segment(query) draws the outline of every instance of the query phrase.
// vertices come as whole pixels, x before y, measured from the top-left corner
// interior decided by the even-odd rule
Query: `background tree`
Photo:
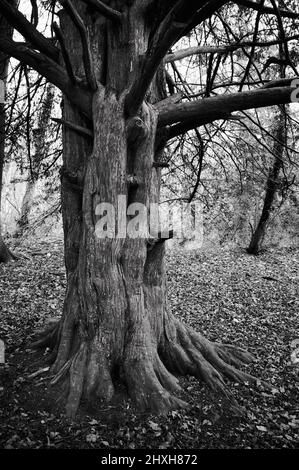
[[[0,86],[1,88],[0,92],[1,96],[0,105],[0,263],[3,262],[5,263],[16,258],[7,247],[2,237],[1,224],[1,197],[2,191],[3,171],[5,159],[5,147],[6,125],[6,116],[4,100],[2,103],[2,98],[6,99],[5,98],[6,94],[6,84],[7,80],[8,68],[9,56],[4,52],[0,50]],[[13,29],[5,17],[0,14],[0,26],[1,34],[3,34],[9,38],[11,38],[13,33]],[[18,0],[11,1],[13,7],[16,7],[18,4]]]
[[[54,107],[54,88],[51,84],[47,84],[45,91],[40,102],[40,108],[38,114],[36,126],[32,131],[34,144],[33,148],[33,152],[31,155],[31,148],[28,153],[29,167],[29,175],[26,184],[26,188],[22,203],[20,218],[17,223],[18,227],[17,231],[15,235],[20,236],[28,228],[29,222],[29,216],[33,201],[35,188],[37,182],[41,175],[41,173],[44,169],[45,160],[48,156],[50,152],[51,141],[48,136],[49,128],[51,129],[51,114]],[[30,142],[29,145],[31,147]]]
[[[257,226],[264,185],[268,175],[269,159],[275,160],[275,149],[277,145],[276,125],[269,126],[269,121],[277,121],[276,109],[243,112],[228,121],[216,122],[202,126],[199,131],[189,131],[184,135],[171,141],[167,153],[168,168],[162,176],[168,190],[163,192],[163,198],[169,201],[189,200],[190,196],[203,202],[205,228],[205,233],[210,235],[211,244],[215,245],[215,241],[221,244],[233,242],[244,246],[244,240],[250,238],[249,227]],[[286,29],[281,34],[281,24],[274,15],[254,18],[251,12],[247,10],[235,13],[233,9],[223,9],[212,22],[195,32],[198,45],[194,47],[194,37],[189,39],[189,48],[172,52],[167,58],[168,70],[174,89],[180,92],[189,100],[197,96],[209,96],[217,94],[221,88],[237,91],[241,88],[250,87],[255,83],[267,83],[272,80],[285,77],[286,57],[292,57],[291,66],[294,70],[297,63],[295,44],[290,38],[297,39],[291,24],[286,24]],[[279,181],[278,190],[282,181],[285,188],[292,186],[296,192],[294,173],[298,168],[294,156],[297,150],[297,131],[296,115],[292,109],[288,109],[286,118],[289,131],[288,141],[281,142],[281,149],[285,155],[283,180]],[[285,220],[286,238],[290,230],[290,241],[294,242],[293,217],[288,219],[282,215],[288,213],[289,207],[279,202],[280,216],[275,217],[276,212],[271,212],[271,244],[284,242],[280,221]],[[283,191],[283,201],[287,202],[286,195],[292,195],[290,191]],[[282,39],[287,34],[290,41],[285,45]],[[254,42],[248,39],[255,37]]]
[[[148,0],[102,2],[98,0],[64,0],[59,2],[64,8],[58,12],[57,2],[48,2],[54,18],[58,13],[60,25],[52,24],[57,42],[43,36],[35,26],[38,17],[37,2],[31,2],[35,12],[32,23],[6,0],[0,0],[1,10],[11,24],[26,40],[21,44],[4,35],[0,39],[0,50],[33,68],[61,90],[64,94],[63,125],[62,207],[65,241],[65,257],[68,285],[62,319],[48,331],[38,344],[52,347],[52,370],[55,375],[52,382],[65,392],[67,415],[74,416],[82,398],[92,400],[96,397],[107,400],[112,398],[118,378],[125,384],[130,396],[140,407],[160,412],[187,405],[173,394],[179,387],[176,376],[188,374],[201,378],[213,389],[228,395],[224,377],[237,381],[255,381],[254,377],[238,370],[240,363],[250,360],[250,355],[238,347],[213,343],[181,322],[168,311],[164,259],[165,240],[157,233],[153,240],[146,234],[141,238],[97,238],[96,227],[102,215],[97,213],[99,202],[111,203],[116,208],[119,195],[127,195],[127,205],[137,202],[146,206],[159,201],[163,149],[168,140],[196,127],[218,120],[230,119],[234,111],[287,103],[291,101],[291,79],[270,83],[263,88],[184,100],[181,94],[174,94],[170,79],[168,85],[171,96],[167,93],[164,63],[171,48],[198,27],[213,21],[221,8],[233,11],[237,7],[223,0],[209,0],[191,3],[185,0],[160,2]],[[262,3],[236,1],[257,11],[258,18],[265,13],[295,21],[299,16],[295,11],[277,10],[275,1],[269,6]],[[127,214],[127,222],[131,221],[133,215]],[[247,70],[244,78],[249,79]]]

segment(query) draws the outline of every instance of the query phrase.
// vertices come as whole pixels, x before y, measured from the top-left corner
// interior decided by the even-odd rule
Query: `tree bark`
[[[165,97],[157,85],[158,75],[137,116],[127,119],[125,100],[128,88],[135,81],[132,72],[147,49],[150,31],[141,1],[128,5],[123,14],[127,21],[107,30],[106,22],[89,16],[81,2],[74,3],[87,26],[98,88],[93,94],[93,111],[92,122],[94,141],[91,147],[90,139],[65,125],[63,132],[62,207],[65,242],[65,260],[67,275],[67,289],[62,318],[57,324],[53,323],[34,345],[53,348],[51,354],[53,378],[52,385],[59,384],[59,393],[65,391],[67,415],[74,416],[82,399],[91,401],[96,399],[111,400],[119,380],[125,385],[129,395],[140,408],[163,413],[187,404],[173,394],[180,389],[176,376],[189,374],[201,378],[213,389],[229,395],[224,382],[224,377],[237,381],[256,381],[253,377],[235,368],[253,358],[241,348],[212,343],[181,322],[168,311],[166,277],[164,261],[164,243],[151,244],[147,235],[137,238],[98,238],[97,233],[98,216],[96,208],[101,201],[117,207],[118,195],[126,196],[127,204],[142,203],[149,209],[149,204],[159,202],[161,169],[155,165],[155,142],[157,131],[158,113],[152,103]],[[60,18],[63,32],[67,36],[68,50],[76,76],[83,76],[80,39],[72,22],[63,11]],[[83,127],[91,127],[89,123],[64,96],[63,119]],[[137,184],[132,187],[127,181],[133,176]]]

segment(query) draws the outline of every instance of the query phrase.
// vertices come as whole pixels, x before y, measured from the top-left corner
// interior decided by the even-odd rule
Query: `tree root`
[[[181,390],[175,377],[170,374],[158,358],[154,362],[144,358],[137,361],[129,361],[125,367],[125,375],[129,394],[133,401],[137,404],[138,408],[158,414],[165,414],[171,410],[188,407],[187,403],[173,395],[171,392]]]
[[[173,317],[169,317],[170,327],[158,346],[151,328],[136,328],[124,352],[124,356],[117,365],[120,366],[120,377],[126,384],[130,396],[139,408],[163,415],[172,409],[186,408],[189,404],[174,395],[181,390],[177,376],[192,375],[202,380],[214,391],[225,397],[234,407],[238,407],[236,401],[226,385],[226,379],[240,383],[245,382],[269,386],[255,377],[238,369],[243,364],[248,364],[254,360],[253,356],[243,349],[235,346],[211,342]],[[116,364],[110,359],[113,355],[109,349],[107,338],[98,333],[90,342],[79,338],[74,327],[74,319],[70,316],[62,322],[51,322],[32,347],[53,347],[56,360],[51,369],[55,374],[51,381],[52,386],[63,380],[67,390],[66,412],[69,417],[74,417],[82,398],[91,400],[95,397],[109,401],[114,394],[112,371]]]
[[[38,349],[47,348],[53,349],[58,342],[59,339],[60,321],[58,318],[53,318],[47,322],[46,326],[44,329],[37,331],[35,335],[37,339],[32,343],[28,346],[32,349]]]
[[[213,343],[208,340],[191,328],[184,325],[175,319],[176,333],[174,338],[166,341],[163,356],[166,365],[173,373],[183,375],[189,374],[201,379],[213,390],[219,392],[235,405],[237,405],[231,393],[226,386],[225,379],[240,383],[246,383],[261,384],[268,388],[270,385],[245,372],[241,371],[236,368],[243,364],[248,364],[254,360],[253,356],[243,349],[230,345],[223,345],[219,343]]]

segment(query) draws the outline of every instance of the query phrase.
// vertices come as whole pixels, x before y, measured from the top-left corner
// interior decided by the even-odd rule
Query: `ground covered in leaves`
[[[298,298],[299,250],[270,251],[257,257],[248,256],[243,250],[215,252],[187,251],[182,248],[174,250],[168,255],[168,267],[170,306],[175,314],[213,340],[236,344],[248,349],[256,356],[257,362],[247,366],[248,371],[271,384],[271,389],[231,383],[230,387],[243,412],[238,412],[195,379],[181,379],[191,408],[184,411],[174,411],[163,417],[141,414],[136,411],[129,400],[119,401],[92,410],[83,408],[75,422],[68,421],[60,411],[59,406],[53,408],[47,385],[49,375],[44,358],[28,349],[33,332],[44,324],[47,318],[55,317],[61,313],[66,283],[63,266],[63,250],[61,240],[49,240],[34,246],[28,245],[18,249],[25,257],[14,263],[0,267],[0,338],[6,342],[6,365],[0,365],[0,448],[104,448],[142,449],[269,448],[297,448],[299,440],[299,362],[295,352],[299,345],[299,302]]]

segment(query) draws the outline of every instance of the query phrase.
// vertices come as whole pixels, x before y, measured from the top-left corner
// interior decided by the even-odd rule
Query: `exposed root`
[[[69,375],[70,379],[69,388],[69,394],[67,399],[66,408],[66,415],[71,418],[74,418],[77,412],[81,399],[83,391],[84,381],[84,376],[86,364],[87,352],[87,345],[83,343],[80,349],[73,359],[70,367],[70,371]]]
[[[157,346],[153,332],[148,326],[134,329],[126,346],[122,363],[115,364],[112,359],[113,355],[106,337],[100,332],[88,343],[79,336],[73,314],[68,314],[62,324],[56,321],[49,324],[39,340],[31,346],[38,347],[54,346],[56,360],[52,371],[57,374],[52,378],[51,386],[63,381],[68,393],[66,408],[66,412],[69,417],[74,417],[82,398],[90,400],[96,397],[106,401],[110,401],[114,394],[112,371],[115,365],[121,366],[121,377],[126,384],[130,396],[140,409],[163,415],[174,409],[188,407],[187,403],[173,394],[181,390],[176,375],[192,375],[202,380],[212,389],[228,399],[231,405],[238,407],[236,401],[226,386],[226,379],[239,383],[246,382],[268,386],[255,377],[239,369],[242,364],[246,364],[254,360],[253,356],[243,349],[235,346],[211,342],[198,333],[173,318],[168,319],[172,322],[172,327],[168,329],[169,334],[165,335],[162,343]]]
[[[192,375],[201,379],[213,390],[219,392],[235,405],[237,404],[227,387],[225,381],[226,378],[232,381],[240,383],[248,382],[255,384],[261,384],[262,382],[255,377],[238,369],[242,364],[246,364],[254,360],[253,356],[243,349],[229,345],[222,345],[218,343],[212,343],[201,335],[178,321],[174,320],[176,327],[175,335],[170,340],[168,337],[164,345],[163,355],[163,359],[169,370],[177,374],[187,375]],[[269,385],[263,382],[264,387]]]
[[[64,320],[60,327],[59,336],[60,334],[59,342],[59,346],[57,350],[57,354],[52,369],[53,372],[58,372],[68,360],[72,354],[72,351],[76,351],[78,349],[73,347],[75,336],[75,322],[72,314],[70,314],[65,316]]]
[[[156,361],[154,366],[154,370],[157,377],[160,383],[164,388],[170,392],[177,392],[182,390],[179,384],[178,379],[169,372],[164,365],[160,359],[158,355],[156,357]]]
[[[156,372],[151,361],[149,360],[143,359],[139,361],[133,361],[126,364],[125,373],[129,393],[131,397],[140,409],[150,411],[156,414],[165,414],[171,410],[188,407],[187,403],[171,394],[165,387],[174,390],[174,389],[178,390],[178,386],[174,377],[172,378],[166,369],[161,367],[158,360],[158,367]]]
[[[70,358],[58,372],[53,378],[50,383],[50,385],[55,385],[66,375],[70,368],[74,359],[75,358]]]
[[[114,387],[110,371],[110,367],[106,358],[105,352],[101,346],[100,338],[96,335],[91,345],[91,350],[87,366],[86,374],[85,395],[88,400],[95,396],[105,401],[109,402],[114,394]]]
[[[35,335],[38,338],[28,346],[32,349],[40,349],[44,348],[44,349],[48,347],[52,349],[58,343],[60,323],[60,319],[55,318],[48,321],[46,326],[43,330],[37,331]]]

